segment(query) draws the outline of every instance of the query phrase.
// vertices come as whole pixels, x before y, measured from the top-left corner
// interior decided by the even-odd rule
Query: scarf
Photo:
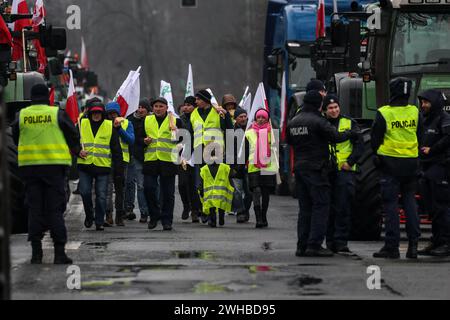
[[[256,133],[257,137],[256,148],[255,147],[256,158],[255,156],[256,161],[255,165],[258,169],[267,168],[267,163],[271,156],[271,150],[269,140],[269,136],[271,133],[271,127],[269,122],[263,125],[258,125],[255,121],[251,127]],[[260,153],[260,148],[265,148],[266,150],[262,150]],[[263,161],[264,158],[264,163]]]

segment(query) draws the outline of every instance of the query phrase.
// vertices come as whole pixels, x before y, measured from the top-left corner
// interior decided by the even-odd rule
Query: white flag
[[[160,97],[162,97],[166,99],[168,103],[168,113],[172,113],[176,118],[180,118],[179,117],[175,111],[173,100],[171,85],[171,84],[162,80],[161,79],[160,92]]]
[[[219,106],[218,102],[211,89],[209,88],[207,89],[206,89],[211,95],[212,99],[211,97],[211,104],[214,106]]]
[[[243,107],[245,101],[247,97],[249,89],[249,86],[247,86],[241,100],[238,105],[241,107]]]
[[[248,114],[250,112],[251,108],[252,99],[252,95],[253,94],[249,93],[246,96],[246,97],[242,106],[242,107],[247,113]]]
[[[195,96],[193,79],[193,75],[192,68],[191,64],[189,64],[189,69],[187,81],[186,88],[185,97],[191,96]]]
[[[255,115],[258,110],[261,109],[266,109],[268,112],[268,106],[265,92],[263,83],[260,83],[256,92],[248,119],[247,130],[249,129],[255,119]]]

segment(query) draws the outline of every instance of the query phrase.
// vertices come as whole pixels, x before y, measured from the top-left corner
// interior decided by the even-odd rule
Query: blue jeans
[[[319,171],[305,171],[300,174],[296,173],[296,184],[299,203],[299,215],[297,228],[298,230],[298,248],[306,249],[308,247],[312,249],[318,249],[322,244],[326,236],[330,205],[330,185],[327,175]]]
[[[173,214],[175,202],[175,176],[144,175],[144,190],[147,201],[151,221],[157,221],[161,220],[162,224],[171,226],[173,221]]]
[[[137,187],[137,198],[141,217],[148,217],[148,206],[145,198],[144,191],[144,183],[143,164],[138,161],[133,157],[131,157],[128,166],[126,181],[125,202],[125,210],[128,212],[133,211],[134,207],[135,200],[136,194],[136,185]]]
[[[252,201],[252,195],[249,189],[248,184],[247,175],[244,179],[240,179],[234,178],[232,179],[235,189],[233,197],[233,210],[237,213],[243,213],[249,211],[251,207]]]
[[[355,173],[348,171],[339,171],[333,180],[331,198],[331,208],[328,226],[327,237],[327,244],[342,245],[347,245],[348,239],[350,234],[352,206],[355,193]]]
[[[109,175],[100,175],[94,176],[80,170],[79,173],[79,190],[81,195],[86,216],[87,219],[92,220],[94,219],[94,210],[92,198],[92,192],[93,184],[95,181],[95,223],[98,227],[104,224],[106,212],[107,200],[106,202],[108,185]]]
[[[383,173],[380,180],[382,199],[386,216],[385,221],[385,246],[390,249],[398,249],[400,242],[400,229],[399,206],[399,201],[398,196],[400,193],[402,197],[402,201],[406,216],[406,228],[408,239],[411,241],[417,241],[420,236],[420,220],[417,211],[417,204],[415,199],[415,195],[417,186],[417,182],[415,177],[395,177]]]

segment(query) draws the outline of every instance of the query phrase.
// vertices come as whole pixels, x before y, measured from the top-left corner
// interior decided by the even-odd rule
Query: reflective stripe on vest
[[[154,161],[158,160],[168,162],[177,163],[178,158],[179,156],[176,142],[172,140],[172,132],[169,125],[169,116],[166,116],[160,127],[155,115],[145,117],[145,130],[147,137],[152,137],[152,143],[146,147],[145,152],[145,162]]]
[[[384,106],[378,110],[386,121],[386,131],[382,145],[378,149],[377,154],[380,155],[398,158],[418,158],[418,145],[417,134],[419,115],[418,107],[411,105],[401,107],[396,107]]]
[[[20,111],[19,122],[20,133],[19,137],[18,154],[18,163],[19,167],[25,166],[46,165],[63,165],[70,166],[72,162],[71,155],[63,133],[58,124],[58,108],[45,105],[34,105]]]
[[[204,122],[198,111],[197,107],[192,113],[190,119],[194,133],[194,149],[201,145],[206,145],[214,141],[219,143],[224,148],[224,135],[221,129],[221,122],[219,113],[214,110],[216,109],[211,109],[205,121]]]
[[[216,208],[221,209],[227,212],[231,211],[232,207],[232,202],[233,198],[234,190],[229,181],[230,166],[225,164],[220,164],[215,178],[213,178],[209,169],[208,165],[203,166],[200,171],[200,175],[203,180],[204,194],[204,198],[202,199],[203,207],[203,213],[210,214],[210,208]]]
[[[122,140],[122,138],[120,138],[120,142],[123,155],[123,161],[127,163],[130,163],[129,145]],[[129,120],[125,119],[125,120],[121,125],[122,128],[125,132],[128,128],[129,124]]]
[[[249,142],[249,147],[248,170],[249,173],[259,172],[262,170],[255,166],[255,158],[257,138],[257,135],[253,128],[245,132],[246,137]],[[272,148],[271,153],[271,158],[269,163],[267,163],[267,167],[262,169],[263,171],[275,174],[277,172],[276,161],[274,160],[275,154],[274,150]],[[272,137],[268,133],[268,144],[271,144]]]
[[[348,140],[341,143],[337,143],[336,146],[336,156],[338,168],[338,170],[341,170],[343,164],[347,162],[349,156],[352,154],[353,150],[353,146],[352,141]],[[352,124],[351,119],[341,117],[340,122],[339,120],[338,131],[341,132],[350,131],[352,128]],[[352,171],[356,171],[356,165],[352,166]]]
[[[86,160],[79,158],[77,159],[78,164],[89,165],[93,164],[98,167],[104,167],[111,168],[112,164],[112,161],[110,145],[112,134],[113,126],[112,121],[108,120],[104,120],[99,128],[97,133],[95,137],[94,137],[89,119],[85,118],[81,120],[81,136],[84,143],[85,149],[88,153]]]

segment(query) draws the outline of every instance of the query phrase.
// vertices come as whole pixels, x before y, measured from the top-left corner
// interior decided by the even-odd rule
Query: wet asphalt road
[[[401,249],[402,260],[390,261],[373,259],[372,254],[382,246],[382,242],[351,242],[349,246],[353,253],[348,255],[339,255],[332,258],[295,258],[297,211],[297,202],[293,198],[272,196],[269,217],[270,228],[266,230],[254,230],[254,216],[248,224],[237,225],[234,216],[227,216],[225,226],[213,229],[205,225],[181,221],[181,201],[177,194],[176,202],[174,230],[170,232],[163,231],[161,226],[151,232],[137,221],[126,222],[126,227],[112,227],[101,233],[83,228],[84,215],[80,197],[72,195],[66,215],[66,221],[69,232],[68,254],[80,269],[81,290],[67,288],[67,266],[54,266],[52,241],[48,236],[44,240],[44,265],[29,265],[31,250],[26,240],[26,235],[14,235],[11,242],[12,259],[13,299],[169,299],[192,300],[217,299],[251,299],[260,300],[295,299],[450,299],[450,258],[421,258],[417,261],[409,261],[404,258],[407,244],[403,241]],[[381,289],[369,290],[367,286],[367,266],[378,265],[381,271]],[[430,234],[425,231],[422,246]]]

